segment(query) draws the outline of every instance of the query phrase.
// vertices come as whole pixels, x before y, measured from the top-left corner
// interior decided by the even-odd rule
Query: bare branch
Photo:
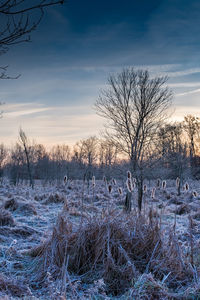
[[[11,45],[30,41],[30,33],[35,30],[41,21],[44,15],[44,9],[50,6],[59,5],[65,2],[62,0],[54,1],[40,0],[37,4],[33,5],[28,4],[27,0],[12,1],[14,0],[0,1],[0,8],[1,22],[0,41],[1,53],[6,52]]]

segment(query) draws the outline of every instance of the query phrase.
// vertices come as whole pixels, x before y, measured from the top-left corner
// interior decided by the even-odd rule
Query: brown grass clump
[[[19,206],[17,210],[20,212],[22,212],[27,215],[37,215],[37,211],[34,205],[31,203],[30,202],[26,203],[21,202],[20,201]]]
[[[164,300],[173,299],[169,297],[168,289],[160,282],[155,280],[152,274],[150,272],[149,274],[145,274],[141,275],[135,283],[134,288],[129,291],[129,299],[134,299],[153,300],[157,299]]]
[[[37,212],[35,206],[31,203],[27,201],[19,201],[13,198],[8,200],[4,203],[4,208],[9,210],[11,211],[15,211],[22,212],[29,215],[29,214],[32,215],[32,214],[37,215]]]
[[[24,225],[22,226],[16,226],[12,227],[8,226],[0,227],[0,235],[7,236],[26,237],[30,236],[38,232],[36,230],[28,226]]]
[[[137,216],[132,213],[128,215],[114,211],[109,212],[80,223],[79,228],[73,228],[72,224],[67,218],[65,213],[59,215],[51,237],[42,244],[32,249],[29,254],[38,258],[39,263],[37,269],[38,274],[40,274],[40,280],[43,280],[49,271],[54,278],[60,277],[67,257],[67,271],[74,274],[80,275],[82,279],[92,282],[102,277],[106,285],[106,292],[114,295],[118,295],[122,294],[136,283],[141,274],[147,274],[151,272],[155,280],[147,276],[145,279],[153,284],[154,293],[156,296],[156,290],[160,291],[159,283],[154,282],[156,279],[163,280],[168,287],[176,288],[181,286],[191,279],[191,275],[183,258],[176,238],[171,233],[167,245],[164,241],[159,227],[157,218],[146,219],[142,216]]]
[[[1,274],[0,275],[0,292],[7,293],[5,294],[14,297],[21,297],[19,298],[26,296],[30,296],[30,289],[29,291],[28,287],[24,286],[20,281],[12,280],[11,279],[6,277]],[[3,299],[2,297],[1,299]]]
[[[192,215],[192,218],[198,221],[200,221],[200,208],[197,212]]]
[[[80,275],[87,274],[91,279],[104,278],[108,291],[115,295],[123,293],[135,279],[140,272],[144,271],[150,260],[156,244],[160,241],[159,230],[156,224],[154,227],[144,223],[144,220],[128,217],[124,214],[113,214],[111,212],[103,217],[95,218],[82,225],[75,233],[72,226],[63,215],[59,216],[51,238],[45,243],[33,249],[30,253],[33,256],[39,256],[43,258],[43,275],[46,271],[46,268],[50,267],[53,274],[57,276],[62,267],[66,253],[69,257],[68,267],[69,271]],[[155,253],[160,249],[160,242]]]
[[[186,214],[190,212],[191,211],[190,207],[186,204],[182,204],[176,209],[175,213],[179,215]]]
[[[48,200],[47,198],[44,202],[44,204],[59,203],[64,203],[66,199],[67,198],[63,195],[58,193],[53,194],[49,195]]]
[[[7,200],[4,205],[5,210],[6,209],[10,209],[8,210],[14,211],[18,208],[18,204],[17,199],[16,201],[13,197],[12,199]]]
[[[0,226],[14,226],[14,220],[11,214],[12,213],[10,213],[7,211],[3,209],[0,209]]]

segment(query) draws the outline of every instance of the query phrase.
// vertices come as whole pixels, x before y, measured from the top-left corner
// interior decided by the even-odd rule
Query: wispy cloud
[[[191,90],[193,91],[188,91],[181,93],[176,94],[176,97],[179,97],[188,95],[198,93],[200,92],[200,87],[199,89]]]
[[[10,112],[5,112],[5,114],[4,114],[6,118],[9,117],[7,118],[12,118],[21,117],[26,115],[30,115],[46,111],[49,111],[53,109],[54,108],[49,107],[51,108],[42,108],[34,109],[34,108],[32,109],[22,110]]]
[[[200,73],[200,68],[191,68],[189,69],[181,70],[179,71],[167,72],[167,75],[170,77],[177,77],[186,76],[198,73]]]
[[[1,121],[0,134],[1,138],[1,142],[13,143],[17,140],[19,127],[22,127],[30,138],[35,140],[36,142],[45,144],[50,146],[57,143],[60,144],[64,143],[72,145],[81,138],[87,138],[88,136],[97,134],[102,126],[103,120],[95,114],[91,107],[86,105],[78,106],[57,106],[59,107],[52,106],[46,107],[42,104],[28,103],[27,105],[23,103],[6,105],[6,110]]]
[[[200,85],[200,81],[198,82],[181,82],[173,83],[169,83],[168,86],[172,88],[182,88],[195,87],[199,87]]]

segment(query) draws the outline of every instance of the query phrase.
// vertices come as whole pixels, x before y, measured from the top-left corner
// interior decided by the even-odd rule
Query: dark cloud
[[[99,93],[99,89],[105,85],[109,73],[114,73],[127,66],[146,67],[154,74],[161,74],[170,76],[169,82],[175,93],[174,103],[179,107],[199,106],[198,102],[200,75],[200,4],[199,0],[147,0],[135,1],[131,0],[121,1],[111,0],[93,1],[71,0],[61,7],[51,7],[39,27],[33,34],[31,43],[15,46],[5,55],[0,56],[0,65],[10,65],[8,72],[12,75],[23,74],[17,81],[0,81],[0,99],[7,103],[31,103],[34,110],[34,103],[47,107],[63,107],[72,106],[78,118],[80,105],[85,106],[85,112],[89,111]],[[37,125],[39,129],[41,123],[45,133],[45,124],[48,132],[49,123],[45,123],[47,113],[41,109]],[[48,112],[48,122],[51,117],[59,121],[50,108]],[[12,120],[11,124],[16,128],[20,125]],[[74,135],[77,140],[78,126]],[[20,117],[15,121],[20,123]],[[69,125],[70,139],[72,139]],[[62,130],[66,126],[62,125]]]

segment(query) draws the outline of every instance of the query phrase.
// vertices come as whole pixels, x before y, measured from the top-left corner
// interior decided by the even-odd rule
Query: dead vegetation
[[[6,201],[5,201],[4,205],[4,209],[10,210],[11,211],[15,211],[22,212],[29,215],[37,215],[37,213],[36,209],[34,205],[28,201],[24,200],[26,199],[20,200],[18,200],[13,198]]]
[[[11,214],[12,213],[10,213],[7,211],[3,209],[1,209],[0,212],[0,226],[14,226],[14,220]]]
[[[37,267],[38,280],[43,281],[48,271],[55,279],[62,276],[63,266],[68,259],[67,268],[67,272],[81,276],[83,282],[91,282],[103,278],[106,288],[107,294],[120,295],[137,285],[143,273],[145,279],[151,284],[155,298],[140,298],[143,299],[156,299],[156,293],[167,297],[167,288],[171,288],[176,290],[187,284],[192,278],[191,270],[187,262],[184,258],[175,235],[171,231],[166,244],[163,238],[157,219],[152,219],[151,214],[148,219],[141,215],[118,213],[110,211],[103,215],[93,218],[86,222],[80,224],[79,228],[73,228],[73,224],[68,219],[64,210],[58,217],[56,226],[53,229],[52,236],[45,242],[29,251],[29,254],[34,257],[38,257],[39,263]],[[165,281],[166,288],[163,288],[156,280]],[[151,276],[147,274],[151,271]],[[136,291],[132,291],[135,295]]]
[[[5,294],[5,292],[7,296],[18,297],[20,297],[21,300],[23,296],[31,295],[30,294],[30,290],[18,280],[13,280],[7,277],[0,274],[0,293],[1,299],[4,299],[2,295],[1,297],[1,292]],[[8,297],[7,299],[9,299]]]
[[[0,239],[2,245],[0,254],[0,271],[3,275],[7,284],[7,289],[0,287],[0,298],[6,295],[14,299],[26,297],[30,298],[29,294],[30,290],[36,299],[118,299],[122,300],[131,299],[161,299],[165,300],[180,299],[187,300],[200,298],[200,284],[199,217],[198,200],[188,199],[186,193],[179,196],[167,185],[166,189],[171,198],[166,200],[162,189],[156,191],[156,199],[151,198],[151,187],[145,193],[145,206],[139,214],[136,205],[136,192],[132,191],[132,209],[130,213],[123,210],[126,193],[115,196],[114,190],[110,195],[105,186],[97,181],[95,187],[95,192],[98,198],[93,197],[92,190],[84,193],[78,188],[76,183],[71,183],[72,189],[69,194],[65,194],[63,188],[49,186],[35,191],[30,190],[23,193],[17,189],[13,194],[11,189],[2,196],[1,213]],[[24,289],[19,297],[15,290],[11,291],[11,283],[15,284],[18,280],[22,280]],[[25,204],[29,207],[34,207],[37,214],[23,210]],[[184,205],[188,208],[184,211]],[[179,208],[181,213],[177,213]]]
[[[42,203],[46,204],[59,203],[64,203],[66,199],[66,197],[64,195],[57,193],[54,194],[50,194],[47,199]]]

